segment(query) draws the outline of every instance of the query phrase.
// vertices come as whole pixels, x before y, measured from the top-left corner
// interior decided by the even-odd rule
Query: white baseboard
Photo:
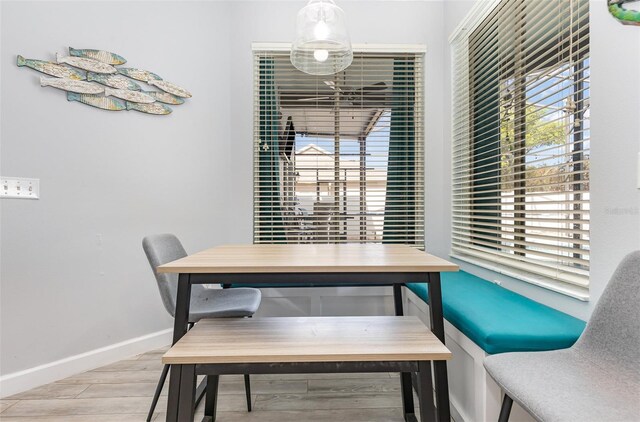
[[[31,368],[1,376],[0,381],[0,399],[9,396],[83,372],[116,362],[125,358],[165,346],[171,343],[173,329],[167,329],[107,346]]]

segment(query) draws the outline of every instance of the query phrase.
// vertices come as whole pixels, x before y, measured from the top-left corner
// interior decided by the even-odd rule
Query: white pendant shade
[[[298,12],[296,23],[296,37],[293,44],[290,58],[293,65],[298,69],[308,74],[319,75],[329,75],[342,71],[350,65],[353,59],[353,54],[344,11],[335,4],[333,0],[310,0],[308,4]]]

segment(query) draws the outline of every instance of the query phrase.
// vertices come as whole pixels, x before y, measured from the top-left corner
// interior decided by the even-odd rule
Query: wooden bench
[[[439,418],[434,405],[430,361],[442,361],[451,359],[451,353],[423,323],[414,317],[375,316],[371,317],[311,317],[289,318],[220,319],[202,320],[171,348],[163,357],[163,362],[180,371],[180,385],[171,391],[178,391],[179,397],[170,397],[167,421],[191,421],[194,417],[196,375],[206,374],[208,389],[205,404],[205,420],[215,422],[218,378],[221,374],[300,373],[408,372],[417,373],[420,416],[423,422]],[[416,421],[414,413],[405,413],[405,421]]]

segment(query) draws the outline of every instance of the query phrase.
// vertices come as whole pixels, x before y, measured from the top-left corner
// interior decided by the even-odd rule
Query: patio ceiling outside
[[[291,65],[278,66],[275,75],[283,127],[288,117],[291,116],[297,133],[309,136],[326,137],[334,137],[336,124],[339,124],[341,137],[357,139],[366,138],[374,128],[376,123],[385,110],[389,108],[389,103],[393,81],[393,57],[381,57],[367,58],[357,57],[350,67],[336,75],[322,76],[317,77],[304,74]],[[340,120],[336,123],[336,112]],[[339,94],[333,87],[339,87]]]
[[[310,107],[282,108],[283,122],[286,122],[287,117],[291,116],[297,133],[309,136],[326,137],[333,137],[335,133],[335,113],[333,109],[318,109]],[[339,112],[340,120],[340,137],[358,139],[365,138],[369,135],[378,119],[383,114],[383,109],[345,109],[341,108]]]

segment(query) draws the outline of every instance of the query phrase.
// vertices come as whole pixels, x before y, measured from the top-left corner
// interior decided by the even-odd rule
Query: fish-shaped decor
[[[129,101],[139,103],[151,103],[156,102],[154,98],[148,95],[141,92],[121,89],[104,88],[104,92],[105,96],[112,96]]]
[[[121,65],[126,63],[126,59],[119,55],[109,52],[101,50],[91,49],[76,49],[69,46],[69,52],[70,56],[79,57],[83,57],[92,59],[111,65]]]
[[[105,110],[116,111],[121,111],[127,109],[124,101],[119,100],[98,95],[80,94],[71,92],[67,92],[67,97],[68,101],[77,101],[82,103],[88,105]]]
[[[629,25],[640,26],[640,6],[632,7],[625,7],[625,3],[632,3],[639,0],[608,0],[607,3],[610,14],[622,24]]]
[[[147,82],[150,80],[161,80],[162,78],[158,75],[148,71],[134,68],[117,68],[117,72],[121,74],[129,77],[143,82]]]
[[[88,82],[74,80],[63,78],[49,78],[41,77],[40,82],[42,87],[51,86],[62,90],[85,94],[99,94],[105,90],[102,86]]]
[[[87,81],[94,81],[99,83],[113,88],[130,90],[137,91],[141,91],[141,86],[135,82],[121,75],[117,74],[102,74],[98,73],[88,72],[87,75]]]
[[[170,82],[165,81],[161,80],[149,80],[147,84],[158,87],[164,91],[179,97],[188,98],[192,97],[192,94],[185,89],[181,87]]]
[[[166,104],[177,105],[183,104],[185,102],[183,99],[162,91],[143,91],[144,93],[153,97],[156,101],[161,102]]]
[[[163,104],[157,103],[147,104],[143,104],[130,102],[126,102],[126,106],[127,110],[134,110],[150,114],[163,115],[168,114],[172,112],[171,108]]]
[[[21,67],[25,66],[48,75],[63,78],[67,78],[77,80],[82,80],[86,79],[86,72],[79,70],[55,63],[41,60],[31,59],[25,59],[22,55],[17,55],[17,66]]]
[[[56,59],[57,63],[65,63],[78,68],[89,71],[97,73],[103,73],[110,74],[117,73],[117,69],[110,65],[90,58],[78,57],[66,56],[62,56],[56,53]]]

